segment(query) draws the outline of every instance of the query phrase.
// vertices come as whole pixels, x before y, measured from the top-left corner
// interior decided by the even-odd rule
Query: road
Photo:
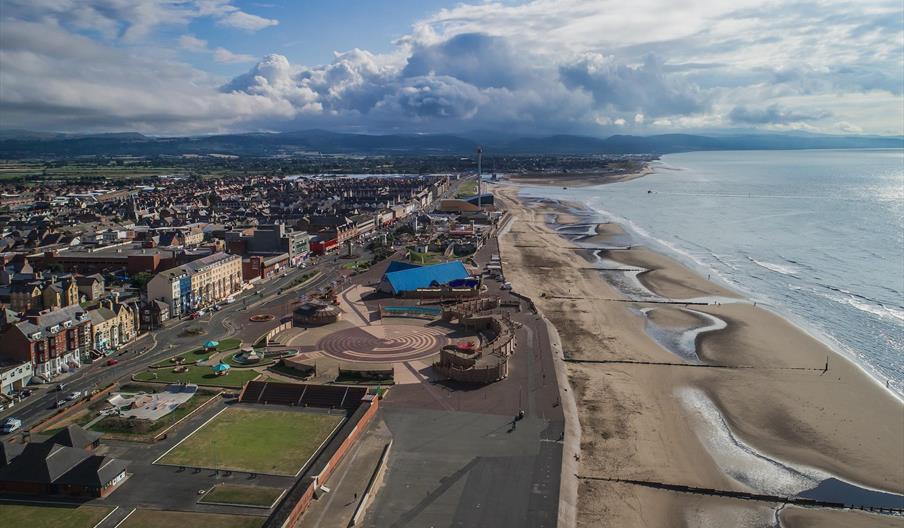
[[[195,320],[185,319],[159,330],[148,333],[111,357],[119,361],[117,365],[107,366],[104,358],[92,364],[85,364],[73,374],[59,381],[66,384],[63,392],[55,391],[56,381],[44,387],[35,389],[33,395],[3,413],[0,417],[13,416],[23,421],[24,431],[55,411],[55,402],[74,391],[88,391],[103,387],[115,381],[127,380],[134,374],[181,351],[178,347],[189,348],[197,347],[197,342],[209,340],[220,340],[233,336],[241,326],[246,323],[249,313],[276,307],[282,303],[288,308],[289,302],[301,293],[309,292],[328,285],[340,276],[340,264],[336,255],[321,257],[312,267],[291,269],[285,276],[272,279],[249,291],[241,293],[233,304],[224,304],[222,309]],[[188,344],[179,334],[191,326],[201,326],[206,331]],[[302,287],[292,287],[292,283],[303,274],[317,270],[322,274]]]
[[[119,361],[118,365],[107,366],[105,359],[84,365],[73,374],[42,387],[33,389],[33,395],[1,413],[0,419],[13,416],[23,421],[22,431],[27,430],[55,411],[55,403],[73,391],[89,391],[104,387],[115,381],[128,380],[134,374],[173,355],[198,346],[199,341],[221,340],[235,335],[247,321],[249,313],[274,309],[283,304],[287,313],[291,301],[299,295],[328,285],[342,276],[340,253],[346,249],[342,247],[336,254],[313,258],[306,269],[294,268],[285,276],[272,279],[236,296],[236,303],[224,304],[222,309],[196,320],[182,320],[165,328],[147,333],[112,357]],[[452,180],[448,190],[427,207],[426,211],[432,211],[437,200],[455,195],[459,187],[468,177],[457,181]],[[320,271],[321,275],[300,289],[291,284],[303,274],[312,271]],[[180,334],[189,327],[201,326],[206,331],[189,342]],[[413,223],[415,215],[423,212],[419,210],[391,228],[378,230],[377,234],[397,228],[401,225]],[[64,391],[58,392],[54,388],[58,382],[66,383]],[[361,248],[359,259],[370,258],[369,252]]]

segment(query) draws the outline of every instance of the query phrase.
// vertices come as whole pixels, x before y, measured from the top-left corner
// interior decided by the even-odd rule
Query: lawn
[[[181,357],[185,364],[189,364],[208,359],[212,354],[207,352],[203,347],[200,347],[177,355],[152,365],[152,368],[162,368],[179,364],[171,359]],[[241,343],[240,339],[230,338],[219,342],[215,352],[220,352],[239,348]]]
[[[65,507],[41,506],[10,504],[0,504],[0,517],[4,526],[15,527],[42,528],[91,528],[113,510],[109,507],[91,506]]]
[[[156,369],[139,373],[134,376],[135,381],[152,382],[175,383],[182,382],[198,384],[196,385],[230,388],[240,388],[247,382],[255,378],[259,373],[251,369],[233,369],[227,375],[219,376],[215,374],[210,366],[189,366],[187,372],[174,373],[171,369]]]
[[[456,198],[465,198],[477,195],[477,187],[478,187],[476,179],[470,179],[461,183],[458,189],[456,194]]]
[[[270,508],[285,490],[281,488],[258,486],[251,486],[227,484],[219,484],[206,494],[202,498],[199,502],[211,504],[231,504],[256,507]]]
[[[158,461],[164,464],[270,474],[294,476],[304,465],[342,420],[343,416],[253,408],[229,408],[195,432]]]
[[[442,254],[430,252],[426,253],[417,252],[413,250],[409,250],[409,261],[413,263],[422,264],[431,264],[443,262],[444,258]]]
[[[171,528],[175,526],[182,528],[206,528],[210,527],[225,528],[259,528],[266,518],[240,515],[234,515],[199,513],[167,511],[145,510],[138,509],[129,518],[117,528]]]

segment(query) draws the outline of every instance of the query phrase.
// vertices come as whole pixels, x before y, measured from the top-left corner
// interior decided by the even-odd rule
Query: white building
[[[219,252],[189,263],[157,274],[147,285],[148,299],[164,301],[170,306],[170,317],[178,317],[209,306],[224,300],[231,295],[240,291],[242,287],[242,261],[240,256]]]

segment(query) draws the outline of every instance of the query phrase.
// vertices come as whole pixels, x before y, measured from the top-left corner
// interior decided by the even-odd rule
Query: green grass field
[[[461,183],[456,193],[456,198],[464,198],[474,196],[477,194],[477,183],[476,179],[470,179]]]
[[[343,416],[273,410],[261,408],[229,408],[194,433],[162,458],[159,463],[165,464],[270,474],[292,476],[296,474],[342,420]]]
[[[150,382],[177,383],[182,382],[192,383],[202,386],[206,386],[230,388],[240,388],[247,382],[257,377],[259,373],[250,369],[233,369],[227,375],[219,376],[213,372],[211,366],[189,366],[187,372],[174,373],[171,369],[156,369],[139,373],[134,376],[135,381]]]
[[[112,511],[111,507],[92,506],[64,507],[22,505],[14,504],[0,504],[0,520],[4,526],[13,527],[44,528],[91,528]]]
[[[227,484],[219,484],[201,498],[200,503],[225,504],[232,504],[257,507],[270,508],[285,490],[281,488],[258,486],[250,486]]]
[[[117,528],[171,528],[175,526],[182,528],[259,528],[266,518],[238,515],[213,514],[167,511],[145,510],[138,509],[129,518]]]
[[[181,357],[185,364],[201,361],[208,359],[213,354],[206,352],[203,346],[171,357],[152,365],[152,368],[163,368],[177,365],[179,364],[171,359]],[[221,352],[239,348],[241,341],[235,338],[229,338],[220,342],[216,348],[216,352]]]

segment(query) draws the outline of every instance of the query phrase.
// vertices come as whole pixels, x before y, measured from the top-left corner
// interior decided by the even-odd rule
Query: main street
[[[55,411],[55,403],[73,391],[89,391],[104,387],[115,381],[128,380],[134,374],[153,364],[208,340],[221,340],[235,335],[244,325],[249,324],[248,317],[253,313],[284,305],[288,311],[291,301],[301,295],[329,285],[340,276],[341,262],[336,255],[316,257],[316,263],[305,268],[294,268],[284,275],[260,284],[255,288],[237,295],[235,303],[222,305],[222,309],[195,320],[185,319],[158,330],[149,332],[108,358],[116,359],[119,363],[108,366],[104,357],[91,364],[85,364],[71,375],[35,389],[32,396],[18,403],[11,409],[4,411],[0,417],[13,416],[23,421],[23,429],[27,429]],[[293,283],[304,274],[318,271],[319,275],[300,287],[293,287]],[[191,328],[200,328],[202,333],[186,338],[185,331]],[[64,383],[66,388],[62,392],[54,390],[57,383]]]
[[[312,258],[306,268],[291,268],[286,274],[258,284],[254,289],[242,292],[233,304],[223,304],[221,310],[209,313],[196,320],[184,319],[158,330],[149,332],[110,357],[117,360],[118,364],[107,366],[107,359],[102,358],[91,364],[85,364],[72,374],[33,390],[33,395],[0,414],[0,420],[11,415],[23,421],[23,430],[27,430],[44,418],[54,413],[56,402],[74,391],[86,392],[105,387],[111,383],[128,381],[135,373],[176,354],[196,347],[207,340],[220,340],[237,335],[244,326],[250,324],[248,317],[255,312],[278,312],[281,304],[283,314],[290,312],[291,303],[301,295],[328,286],[342,276],[342,248],[335,254]],[[447,190],[425,209],[431,211],[438,200],[454,197],[460,185],[469,178],[453,181]],[[319,272],[317,277],[299,288],[293,284],[304,273]],[[378,231],[377,236],[403,225],[411,225],[419,210],[400,223]],[[198,328],[202,331],[196,335],[186,335],[186,329]],[[54,390],[58,382],[66,384],[63,391]],[[362,254],[357,259],[367,256],[368,252],[361,247]]]

